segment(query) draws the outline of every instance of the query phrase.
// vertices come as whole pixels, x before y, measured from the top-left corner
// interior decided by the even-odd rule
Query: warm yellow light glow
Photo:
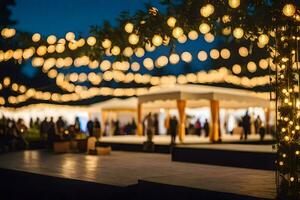
[[[222,58],[225,59],[229,59],[230,57],[230,51],[228,49],[224,48],[225,49],[222,49],[220,53]]]
[[[235,28],[233,31],[233,36],[238,39],[241,39],[242,38],[244,34],[244,30],[243,29],[238,27],[239,28]]]
[[[296,11],[296,9],[294,5],[292,4],[287,4],[283,7],[283,11],[282,9],[284,15],[288,17],[290,17],[294,15]]]
[[[175,27],[176,21],[177,21],[176,18],[172,17],[169,17],[167,21],[168,26],[172,28]]]
[[[225,15],[222,17],[222,21],[224,24],[230,22],[231,20],[229,15]]]
[[[45,46],[42,46],[38,47],[38,48],[36,53],[40,56],[41,56],[45,55],[47,51],[47,47]]]
[[[249,56],[248,55],[248,49],[245,47],[241,47],[240,46],[239,51],[240,56],[245,57]]]
[[[184,33],[182,28],[180,27],[175,27],[172,32],[173,37],[178,39],[179,37],[183,35],[183,33]]]
[[[148,69],[148,70],[152,70],[154,66],[153,60],[150,58],[145,58],[143,61],[143,63],[144,67]]]
[[[144,56],[145,52],[145,50],[143,48],[139,47],[135,49],[135,55],[140,58]]]
[[[56,49],[57,48],[53,45],[49,45],[47,49],[47,52],[50,53],[54,53]]]
[[[134,25],[132,23],[128,23],[124,26],[124,30],[128,33],[132,33],[133,29],[134,29]]]
[[[241,66],[237,64],[235,64],[234,66],[233,64],[232,70],[234,74],[240,74],[241,72]]]
[[[213,42],[215,38],[213,34],[209,33],[207,33],[206,35],[205,33],[204,40],[209,43]]]
[[[213,59],[218,59],[220,55],[219,51],[216,49],[212,49],[210,52],[210,57]]]
[[[133,54],[133,49],[130,47],[126,47],[123,51],[123,55],[127,57],[131,57]]]
[[[228,3],[231,8],[238,8],[240,5],[240,0],[228,0]]]
[[[41,35],[39,33],[35,33],[34,35],[33,33],[32,40],[34,42],[39,42],[41,38]]]
[[[133,45],[136,45],[139,41],[139,36],[133,33],[131,33],[128,38],[129,43]]]
[[[160,46],[162,44],[163,40],[161,36],[157,34],[153,36],[152,41],[153,45],[158,46]]]
[[[65,36],[65,37],[67,41],[71,41],[75,40],[75,34],[72,32],[68,32]]]
[[[251,61],[249,63],[248,61],[247,67],[248,71],[252,73],[253,73],[257,70],[257,66],[256,66],[255,62]]]
[[[269,37],[265,34],[261,34],[258,39],[259,43],[264,46],[269,43]]]
[[[198,55],[198,59],[201,61],[205,61],[206,60],[208,56],[206,52],[204,51],[199,51]]]
[[[191,62],[192,60],[192,55],[188,52],[183,52],[181,55],[182,62],[183,61],[187,63]]]
[[[208,17],[214,13],[214,6],[212,4],[208,4],[204,6],[200,9],[200,14],[204,17]]]
[[[156,66],[158,67],[162,67],[167,65],[168,63],[168,58],[165,56],[161,56],[157,58],[156,62]]]
[[[146,51],[151,52],[152,52],[157,48],[155,46],[150,43],[146,43],[145,46]]]
[[[111,62],[108,60],[103,60],[100,65],[101,70],[104,71],[105,71],[111,68]]]
[[[188,34],[189,39],[192,40],[197,40],[198,39],[198,35],[197,31],[193,30],[191,30]]]
[[[56,36],[52,35],[51,35],[49,36],[48,36],[47,40],[48,44],[54,44],[55,43],[57,39]]]
[[[173,64],[173,65],[178,63],[180,60],[180,58],[178,54],[172,53],[169,58],[171,64]]]
[[[200,23],[199,29],[202,34],[205,34],[209,32],[211,28],[210,27],[207,23],[202,23],[201,25]]]
[[[182,44],[186,42],[187,40],[187,38],[185,34],[181,35],[178,39],[178,42]]]
[[[90,46],[94,46],[96,43],[96,38],[93,36],[91,36],[87,38],[87,44]]]
[[[259,64],[259,66],[263,69],[267,69],[268,67],[268,61],[265,59],[260,59]]]
[[[222,30],[222,34],[227,36],[231,34],[231,27],[227,27],[223,29]]]
[[[11,81],[11,79],[9,77],[5,77],[3,80],[3,85],[4,87],[8,87],[10,85]]]
[[[140,64],[137,62],[133,62],[131,65],[132,72],[133,71],[139,71],[140,69]]]
[[[119,55],[121,50],[120,49],[118,46],[113,46],[111,50],[112,55],[116,56]]]
[[[57,53],[61,53],[65,51],[65,46],[62,44],[57,44],[55,48]]]
[[[111,43],[112,44],[110,40],[108,39],[104,39],[102,42],[102,47],[106,49],[111,47]]]

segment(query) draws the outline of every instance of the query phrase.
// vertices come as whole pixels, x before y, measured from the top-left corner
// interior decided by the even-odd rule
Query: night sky
[[[59,37],[64,37],[66,33],[70,31],[88,36],[90,26],[95,25],[101,26],[104,20],[108,20],[112,25],[116,25],[116,17],[123,11],[127,11],[133,14],[138,10],[142,9],[145,10],[145,3],[150,3],[163,12],[166,9],[157,2],[159,1],[139,0],[112,0],[108,1],[90,0],[89,1],[85,0],[53,0],[49,1],[43,0],[16,0],[16,5],[12,9],[13,14],[12,18],[18,21],[15,29],[30,32],[38,32],[45,36],[53,34]],[[184,73],[188,71],[198,71],[202,69],[208,69],[211,67],[209,58],[207,62],[199,62],[197,58],[197,54],[199,50],[208,50],[215,47],[218,43],[218,40],[210,44],[206,43],[202,36],[195,42],[188,42],[184,44],[177,45],[176,50],[177,53],[181,53],[184,51],[190,51],[193,55],[194,58],[192,63],[187,66],[182,62],[178,64],[180,68],[172,66],[168,66],[162,69],[154,70],[150,73],[167,74],[175,74]],[[169,55],[169,49],[165,47],[160,47],[155,52],[146,54],[147,57],[156,58],[161,55]],[[30,66],[30,64],[25,64],[23,72],[28,76],[34,75],[35,69]],[[136,59],[141,63],[143,59]]]

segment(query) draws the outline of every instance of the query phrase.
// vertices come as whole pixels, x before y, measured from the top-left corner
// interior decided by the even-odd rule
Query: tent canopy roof
[[[151,91],[147,94],[138,97],[138,102],[146,105],[144,107],[155,107],[159,106],[166,107],[173,107],[177,105],[172,105],[171,101],[178,100],[187,100],[188,102],[187,106],[190,107],[205,106],[209,105],[209,100],[215,100],[220,101],[221,107],[231,108],[246,107],[270,107],[269,93],[258,93],[246,90],[216,87],[212,86],[194,85],[173,85],[175,86],[162,88],[155,90]],[[153,105],[157,103],[157,106]]]

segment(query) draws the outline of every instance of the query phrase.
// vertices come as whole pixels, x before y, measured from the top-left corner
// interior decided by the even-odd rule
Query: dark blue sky
[[[12,8],[13,14],[12,18],[18,21],[16,28],[19,30],[31,32],[38,32],[45,36],[53,34],[63,38],[65,34],[70,31],[77,33],[83,33],[83,35],[87,35],[91,25],[101,25],[105,19],[115,24],[117,16],[123,11],[128,11],[133,14],[140,9],[145,9],[145,3],[150,3],[159,9],[160,11],[164,9],[158,2],[158,0],[94,0],[16,0],[16,6]],[[202,36],[201,38],[194,42],[187,42],[187,44],[181,45],[177,45],[176,49],[177,53],[181,53],[184,51],[190,51],[193,55],[194,58],[188,70],[194,71],[198,71],[201,69],[210,67],[210,59],[206,62],[199,62],[197,59],[197,54],[199,50],[207,50],[213,48],[217,45],[217,41],[211,44],[205,43]],[[187,70],[181,61],[180,68],[172,66],[172,65],[154,72],[155,73],[163,74],[168,73],[181,73]],[[161,47],[153,53],[147,53],[146,56],[148,57],[156,58],[161,55],[168,55],[169,51],[168,49]],[[25,65],[23,71],[28,75],[34,75],[32,66]],[[139,59],[140,63],[143,60]]]
[[[53,34],[60,36],[64,36],[65,33],[70,31],[77,32],[88,33],[89,27],[92,25],[101,25],[104,20],[108,20],[113,23],[115,22],[115,18],[123,11],[128,11],[133,13],[139,9],[143,9],[146,2],[152,2],[156,5],[158,5],[156,0],[151,1],[147,0],[16,0],[16,6],[12,9],[13,13],[13,19],[18,20],[17,28],[18,28],[24,31],[37,32],[48,35]]]

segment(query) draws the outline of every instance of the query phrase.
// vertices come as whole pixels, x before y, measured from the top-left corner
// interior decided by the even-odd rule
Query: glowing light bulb
[[[174,28],[177,20],[175,20],[177,19],[173,17],[169,17],[167,21],[167,23],[169,27]]]
[[[244,30],[241,28],[235,28],[233,31],[233,36],[238,39],[241,39],[242,38],[244,34]]]
[[[127,23],[124,28],[127,33],[132,33],[133,29],[134,29],[134,25],[131,23]]]
[[[129,35],[128,40],[130,44],[135,45],[139,42],[139,36],[133,33]]]
[[[179,37],[183,35],[183,29],[180,27],[175,27],[172,32],[173,37],[178,39]]]

